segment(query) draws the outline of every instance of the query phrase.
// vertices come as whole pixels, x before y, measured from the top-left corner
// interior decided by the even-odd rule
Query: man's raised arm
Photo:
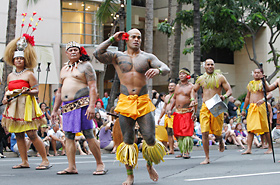
[[[100,44],[93,53],[96,59],[102,63],[107,64],[111,64],[115,58],[116,56],[116,54],[115,53],[111,51],[107,51],[107,49],[112,43],[116,41],[117,42],[121,40],[121,37],[124,32],[118,32],[116,33],[108,39]]]

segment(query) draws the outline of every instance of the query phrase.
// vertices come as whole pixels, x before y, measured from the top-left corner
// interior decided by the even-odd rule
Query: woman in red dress
[[[37,80],[31,70],[27,70],[37,66],[35,49],[33,47],[30,43],[30,36],[25,34],[23,37],[12,40],[6,47],[4,55],[4,59],[7,64],[15,66],[15,70],[9,74],[7,79],[8,87],[6,87],[6,91],[2,103],[6,105],[2,120],[2,126],[7,128],[10,133],[15,133],[19,151],[22,163],[13,167],[13,169],[24,168],[30,168],[28,161],[27,154],[28,149],[25,142],[25,133],[26,133],[41,156],[42,160],[41,164],[35,170],[43,170],[48,169],[52,166],[49,163],[44,145],[42,141],[37,134],[38,127],[42,124],[46,124],[46,120],[36,101],[35,96],[37,96],[39,91],[37,85]],[[22,93],[22,95],[8,102],[8,99],[19,94]]]

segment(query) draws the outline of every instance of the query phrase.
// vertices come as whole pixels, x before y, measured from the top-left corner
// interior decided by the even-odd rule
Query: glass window
[[[77,0],[71,1],[63,0],[62,3],[62,43],[67,43],[73,40],[82,44],[97,44],[101,43],[103,39],[102,28],[98,23],[96,16],[96,12],[99,7],[99,3],[91,1],[81,1]]]

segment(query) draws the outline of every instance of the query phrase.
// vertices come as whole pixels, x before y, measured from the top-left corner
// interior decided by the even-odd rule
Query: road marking
[[[233,178],[242,177],[257,176],[266,175],[279,174],[280,172],[280,171],[276,172],[267,172],[263,173],[247,174],[238,175],[226,176],[210,177],[204,178],[190,179],[186,179],[183,181],[198,181],[211,180],[220,179]]]

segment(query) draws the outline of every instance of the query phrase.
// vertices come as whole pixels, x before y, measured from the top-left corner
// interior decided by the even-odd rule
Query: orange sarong
[[[127,96],[123,94],[120,94],[119,98],[118,103],[115,109],[115,112],[119,113],[124,116],[129,117],[135,120],[138,118],[143,116],[155,110],[155,107],[151,101],[148,95],[148,94],[143,95],[141,96],[135,95],[131,95]]]
[[[255,133],[262,133],[269,132],[267,117],[266,108],[265,103],[261,104],[263,105],[258,106],[254,103],[251,103],[249,109],[248,108],[247,123],[247,128],[248,132]]]
[[[223,122],[224,117],[224,113],[222,113],[216,117],[212,114],[206,106],[205,103],[203,103],[200,112],[200,117],[201,131],[202,133],[210,131],[208,132],[211,134],[213,134],[217,136],[221,136],[222,132]]]

